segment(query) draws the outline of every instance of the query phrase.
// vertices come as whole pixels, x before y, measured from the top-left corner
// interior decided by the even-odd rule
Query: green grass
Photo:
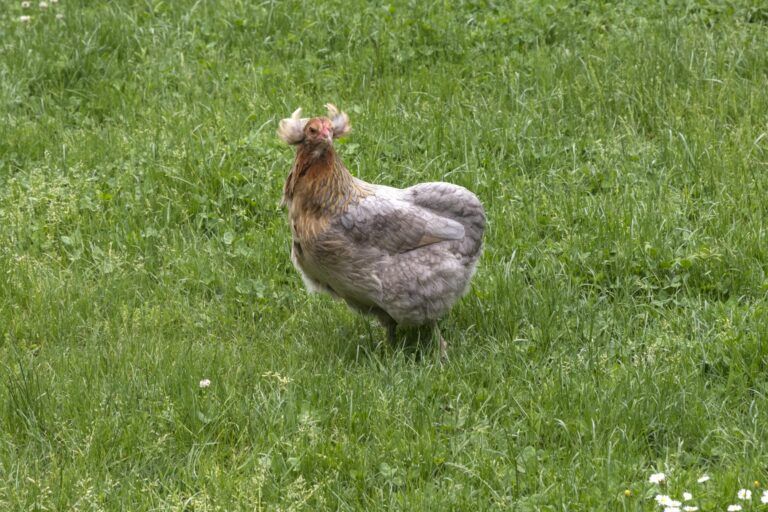
[[[735,502],[737,489],[768,478],[768,13],[760,1],[676,0],[648,6],[594,2],[394,2],[384,7],[356,0],[326,2],[174,1],[97,2],[62,0],[44,12],[5,0],[0,9],[0,510],[499,510],[532,511],[656,510],[649,474],[667,472],[666,495],[691,490],[707,511]],[[350,170],[366,180],[398,186],[433,180],[448,180],[472,188],[487,206],[486,249],[471,291],[442,323],[452,360],[444,367],[406,351],[383,351],[384,330],[325,297],[307,295],[288,259],[289,231],[277,202],[294,153],[276,139],[276,122],[299,106],[315,114],[330,100],[349,112],[355,131],[339,148]],[[713,477],[705,487],[694,482],[704,472]]]

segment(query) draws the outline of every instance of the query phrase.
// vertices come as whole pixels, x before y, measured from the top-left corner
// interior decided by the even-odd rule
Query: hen
[[[301,118],[301,108],[279,123],[278,135],[283,141],[297,147],[294,163],[285,183],[282,204],[287,207],[292,234],[292,260],[309,290],[325,292],[344,301],[355,310],[376,316],[387,329],[390,342],[395,340],[397,326],[432,326],[439,340],[441,357],[445,358],[447,343],[440,334],[436,321],[466,292],[480,256],[485,222],[483,206],[473,193],[462,187],[442,182],[424,183],[403,189],[367,183],[352,176],[335,151],[332,139],[346,135],[351,129],[347,115],[328,103],[328,117]]]

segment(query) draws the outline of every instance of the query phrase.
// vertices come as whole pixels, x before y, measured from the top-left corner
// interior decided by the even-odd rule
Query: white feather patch
[[[277,131],[279,137],[285,142],[292,145],[300,143],[304,138],[304,128],[310,118],[301,118],[302,109],[298,108],[290,117],[281,120]]]
[[[325,105],[328,111],[328,116],[333,124],[333,134],[334,138],[339,138],[345,136],[351,131],[351,127],[347,113],[340,112],[336,106],[330,103]]]

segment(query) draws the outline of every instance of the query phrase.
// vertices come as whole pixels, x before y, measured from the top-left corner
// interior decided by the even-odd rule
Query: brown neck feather
[[[356,189],[353,178],[340,159],[332,146],[319,151],[317,147],[301,144],[298,147],[293,167],[285,183],[283,203],[291,203],[291,210],[301,211],[318,215],[344,210],[352,198]]]

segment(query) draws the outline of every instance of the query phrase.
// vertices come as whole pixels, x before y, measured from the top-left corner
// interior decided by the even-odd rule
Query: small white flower
[[[704,483],[710,480],[710,476],[704,474],[696,481],[699,483]]]
[[[662,482],[664,482],[666,477],[664,473],[653,473],[649,478],[649,482],[654,484],[658,484]]]
[[[728,506],[727,509],[728,512],[737,512],[742,510],[742,506],[737,504],[733,504]]]
[[[681,512],[681,509],[678,507],[670,506],[672,507],[665,507],[663,510],[663,512]]]
[[[740,489],[737,495],[740,500],[751,500],[751,491],[747,489]]]
[[[27,15],[23,15],[19,17],[19,21],[23,23],[27,23],[31,21],[32,17]]]
[[[52,4],[54,4],[58,3],[59,0],[50,0],[51,5]]]
[[[656,495],[655,500],[657,504],[664,507],[673,508],[678,508],[681,506],[681,502],[671,499],[670,496],[664,495]]]
[[[44,1],[41,1],[39,4],[39,8],[44,10],[48,8],[48,3]]]
[[[768,490],[764,491],[760,499],[763,504],[768,504]]]
[[[693,500],[693,495],[691,493],[687,492],[683,492],[683,501],[690,501],[692,498]]]
[[[58,13],[57,15],[56,13],[56,19],[60,20],[64,19],[64,15],[62,13]]]
[[[211,381],[208,379],[202,379],[201,381],[200,379],[199,386],[201,388],[207,388],[211,385]]]
[[[28,1],[22,1],[21,3],[21,7],[25,9],[30,7],[31,5],[32,4]]]
[[[699,510],[698,507],[694,506],[685,506],[681,509],[685,512],[695,512]]]

